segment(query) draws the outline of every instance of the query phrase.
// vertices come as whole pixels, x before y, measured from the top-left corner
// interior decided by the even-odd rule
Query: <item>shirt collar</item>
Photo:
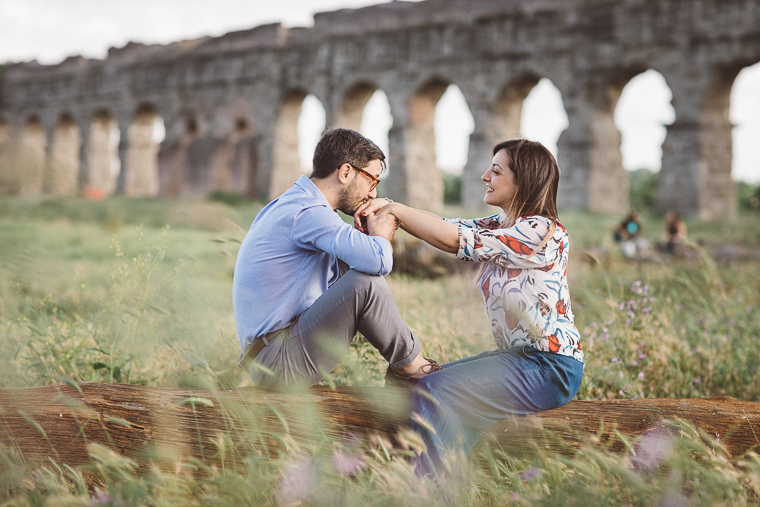
[[[295,187],[296,186],[311,197],[319,198],[323,200],[327,206],[331,206],[329,202],[321,190],[315,185],[311,179],[307,177],[302,175],[295,183]]]

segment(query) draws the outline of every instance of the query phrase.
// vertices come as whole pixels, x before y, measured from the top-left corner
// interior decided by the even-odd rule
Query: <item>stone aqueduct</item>
[[[760,0],[429,0],[422,2],[393,2],[365,8],[318,14],[313,27],[284,29],[278,24],[163,46],[131,43],[120,49],[111,49],[104,61],[73,57],[51,67],[25,62],[0,69],[0,190],[26,195],[75,194],[85,188],[137,196],[203,196],[215,188],[263,199],[274,198],[299,176],[297,121],[305,95],[314,94],[325,107],[328,125],[358,129],[365,104],[376,88],[386,92],[392,113],[387,191],[392,198],[430,209],[442,204],[442,180],[435,164],[433,117],[436,103],[449,84],[459,85],[475,120],[463,182],[463,204],[478,207],[483,194],[479,176],[489,162],[493,143],[518,134],[523,99],[542,76],[550,79],[561,92],[570,123],[558,141],[558,158],[562,170],[561,207],[621,212],[628,206],[628,180],[621,161],[620,134],[613,122],[614,107],[626,82],[649,68],[662,73],[672,91],[677,120],[667,128],[659,187],[660,205],[709,219],[735,214],[735,190],[730,178],[732,147],[728,107],[732,83],[741,69],[760,61]],[[114,177],[108,138],[115,125],[121,133],[118,149],[121,171]],[[155,115],[163,117],[167,135],[160,145],[150,138]]]

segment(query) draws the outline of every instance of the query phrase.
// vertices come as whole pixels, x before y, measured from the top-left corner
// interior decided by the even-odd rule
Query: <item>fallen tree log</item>
[[[346,387],[315,387],[301,393],[289,394],[270,393],[254,388],[234,390],[213,390],[147,387],[117,384],[82,383],[30,388],[0,388],[0,440],[7,446],[15,447],[29,464],[39,463],[48,459],[74,466],[89,463],[88,443],[98,443],[134,461],[143,469],[152,464],[176,467],[177,463],[198,459],[209,465],[239,463],[252,453],[270,454],[287,449],[289,443],[378,435],[398,444],[398,432],[409,425],[409,396],[397,389]],[[590,401],[574,401],[562,407],[531,416],[518,417],[498,422],[478,445],[492,445],[516,453],[532,452],[537,442],[552,451],[568,452],[567,444],[578,447],[590,433],[610,442],[611,450],[625,449],[616,432],[625,437],[635,437],[663,427],[668,420],[683,419],[702,429],[712,438],[718,440],[730,455],[737,456],[760,446],[756,432],[760,432],[760,403],[739,401],[729,397],[704,399],[657,399]],[[561,438],[547,439],[548,432]]]

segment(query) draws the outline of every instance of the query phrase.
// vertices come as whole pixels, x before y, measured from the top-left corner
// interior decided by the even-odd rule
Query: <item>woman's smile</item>
[[[484,198],[485,203],[491,205],[504,208],[508,207],[511,203],[517,191],[517,187],[513,173],[510,167],[510,161],[506,150],[501,150],[493,156],[491,167],[482,175],[481,180],[485,182],[486,192]]]

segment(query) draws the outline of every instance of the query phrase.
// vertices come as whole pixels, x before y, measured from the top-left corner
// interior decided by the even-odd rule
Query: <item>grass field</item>
[[[105,381],[160,386],[247,386],[250,379],[234,365],[239,353],[229,297],[236,250],[259,206],[251,203],[231,207],[221,203],[114,199],[102,201],[2,199],[0,203],[0,379],[2,386],[35,386],[68,381]],[[327,442],[251,465],[245,473],[215,472],[201,478],[133,474],[128,464],[111,463],[100,471],[112,478],[104,490],[86,492],[76,481],[76,473],[29,467],[8,447],[0,452],[0,505],[91,505],[238,504],[383,505],[449,504],[454,505],[672,505],[759,504],[760,462],[755,455],[727,460],[704,435],[686,426],[663,462],[667,474],[632,469],[630,456],[608,455],[601,444],[591,441],[573,458],[545,454],[522,460],[502,453],[490,458],[491,467],[462,466],[460,480],[438,486],[412,481],[405,462],[364,447],[359,472],[347,476],[331,459],[338,444]],[[571,236],[570,290],[588,364],[578,399],[729,396],[760,402],[760,266],[753,260],[715,261],[711,253],[729,243],[753,252],[760,248],[760,217],[756,212],[728,222],[688,222],[690,239],[701,244],[693,258],[677,259],[653,255],[648,260],[626,261],[610,237],[619,217],[600,214],[568,213],[561,216]],[[425,355],[447,362],[494,347],[485,311],[467,273],[427,281],[395,273],[388,278],[404,318],[421,338]],[[337,384],[380,385],[386,365],[364,340],[358,339],[330,379]],[[660,237],[661,217],[644,216],[643,230],[653,243]],[[447,215],[465,214],[452,208]]]

